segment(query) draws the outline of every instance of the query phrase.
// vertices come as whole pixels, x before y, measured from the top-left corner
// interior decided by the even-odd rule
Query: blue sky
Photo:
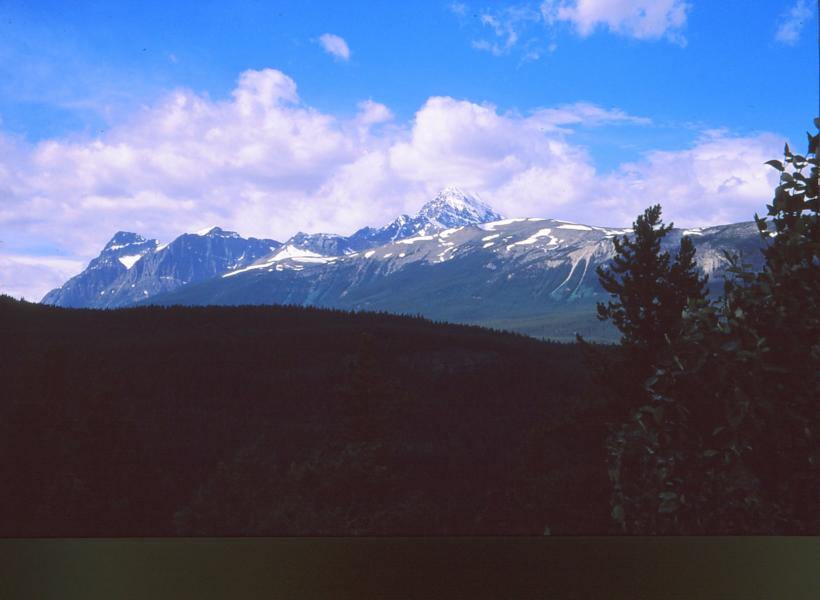
[[[88,261],[116,229],[133,229],[160,239],[215,223],[245,234],[284,238],[300,229],[346,232],[414,210],[440,186],[453,184],[472,189],[504,213],[557,217],[624,226],[649,202],[661,201],[668,219],[686,226],[748,219],[765,205],[772,180],[761,162],[778,156],[786,139],[799,148],[818,108],[818,32],[816,3],[808,1],[550,0],[543,2],[300,2],[77,2],[0,2],[0,276],[0,291],[36,295]]]

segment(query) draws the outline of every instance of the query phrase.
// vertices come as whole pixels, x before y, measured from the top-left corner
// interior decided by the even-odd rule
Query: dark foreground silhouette
[[[532,534],[602,534],[612,531],[604,445],[608,422],[618,421],[625,411],[600,399],[590,386],[578,347],[477,328],[436,323],[418,318],[289,307],[152,307],[111,311],[58,309],[0,298],[0,469],[5,486],[0,498],[0,536],[343,535]]]

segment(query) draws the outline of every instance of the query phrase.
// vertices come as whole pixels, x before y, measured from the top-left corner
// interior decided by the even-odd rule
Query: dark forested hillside
[[[3,296],[0,300],[0,378],[0,467],[7,489],[0,497],[0,536],[25,536],[367,534],[542,534],[606,533],[610,525],[609,490],[603,448],[607,421],[618,420],[622,411],[597,399],[589,386],[577,346],[546,343],[517,335],[405,317],[290,307],[150,307],[110,311],[64,309],[24,303]]]

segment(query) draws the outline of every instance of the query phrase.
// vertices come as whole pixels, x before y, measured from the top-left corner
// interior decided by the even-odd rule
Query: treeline
[[[611,530],[608,480],[603,456],[606,425],[625,410],[591,390],[579,348],[479,328],[435,323],[418,318],[291,307],[151,307],[111,311],[62,309],[0,298],[0,381],[0,470],[7,485],[0,497],[0,536],[479,534],[605,533]]]
[[[588,347],[586,356],[601,391],[631,407],[623,422],[607,438],[609,472],[612,485],[612,516],[622,532],[642,534],[820,534],[820,239],[820,199],[818,195],[818,135],[809,135],[806,155],[794,154],[786,144],[784,160],[767,162],[781,175],[766,217],[754,216],[765,244],[763,269],[755,271],[738,256],[727,256],[731,265],[721,298],[709,300],[705,293],[706,282],[694,269],[692,244],[684,237],[676,257],[660,251],[659,241],[669,229],[660,221],[660,205],[649,208],[635,222],[632,236],[616,242],[617,255],[608,269],[599,269],[599,278],[613,300],[598,307],[600,319],[611,319],[622,333],[620,352],[604,354]]]

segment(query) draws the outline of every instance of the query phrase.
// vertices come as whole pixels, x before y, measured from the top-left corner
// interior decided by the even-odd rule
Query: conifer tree
[[[668,338],[675,335],[680,326],[683,311],[690,300],[704,299],[707,278],[698,274],[695,262],[695,247],[687,236],[682,237],[677,255],[673,261],[669,253],[661,250],[661,242],[674,225],[664,225],[661,219],[661,205],[655,205],[646,209],[634,222],[632,235],[613,239],[616,254],[609,265],[596,269],[601,285],[613,298],[605,304],[597,303],[598,319],[611,320],[621,333],[622,360],[615,364],[597,361],[597,379],[605,383],[630,404],[643,399],[643,381],[650,375],[652,367]]]
[[[818,134],[810,135],[807,155],[793,154],[787,144],[784,161],[773,160],[766,163],[782,173],[768,212],[772,224],[755,215],[764,245],[765,267],[756,274],[732,256],[723,297],[713,302],[695,302],[687,310],[679,336],[670,340],[656,370],[645,384],[650,401],[633,411],[631,417],[609,438],[610,473],[613,483],[613,517],[630,533],[723,534],[751,533],[820,534],[820,443],[820,305],[820,199],[818,195]]]
[[[690,239],[684,236],[674,264],[668,252],[661,252],[661,241],[672,228],[673,224],[664,226],[661,220],[661,205],[655,205],[645,210],[633,224],[633,236],[613,239],[616,253],[609,268],[599,267],[597,273],[602,287],[617,299],[597,306],[599,320],[610,319],[622,334],[622,344],[630,349],[653,356],[664,340],[680,323],[682,311],[689,299],[705,298],[705,279],[698,275],[694,261],[695,249]]]

